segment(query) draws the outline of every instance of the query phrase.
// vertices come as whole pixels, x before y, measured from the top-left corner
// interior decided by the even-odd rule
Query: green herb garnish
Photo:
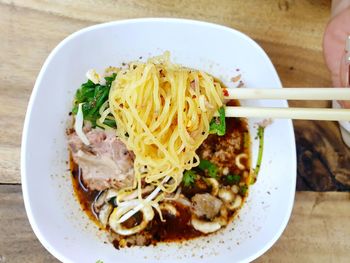
[[[113,76],[105,77],[106,85],[96,84],[89,80],[81,85],[80,89],[78,89],[75,95],[74,108],[73,106],[72,113],[77,114],[79,104],[83,102],[82,108],[84,120],[90,121],[93,127],[97,126],[96,125],[96,121],[100,118],[99,110],[102,105],[107,101],[111,85],[114,80],[116,76],[116,73],[113,73]],[[111,127],[116,127],[115,121],[108,119],[103,123]]]
[[[117,73],[114,73],[110,76],[105,77],[106,85],[106,86],[110,88],[112,83],[115,79],[117,75]]]
[[[183,179],[182,180],[185,187],[190,187],[194,184],[195,178],[196,180],[197,175],[194,171],[190,170],[186,170],[183,175]]]
[[[259,145],[257,161],[256,166],[255,166],[251,181],[251,184],[255,183],[260,170],[261,165],[263,156],[264,138],[264,132],[265,128],[261,126],[259,126],[258,129],[257,136],[259,140]]]
[[[113,120],[111,119],[107,119],[107,117],[104,121],[104,125],[105,124],[111,127],[116,127],[116,122],[113,118]]]
[[[225,109],[226,108],[222,107],[218,109],[219,117],[215,117],[211,120],[209,129],[209,133],[212,134],[216,134],[220,136],[221,136],[225,135],[226,131],[225,113]]]
[[[240,194],[245,196],[247,192],[248,188],[248,186],[246,185],[244,185],[240,187]]]
[[[200,163],[198,167],[199,168],[204,171],[207,170],[210,177],[216,178],[217,177],[218,169],[216,165],[211,162],[207,160],[202,159],[201,161],[200,159]]]
[[[241,176],[239,175],[231,174],[226,176],[226,181],[230,184],[235,184],[240,182],[241,178]]]

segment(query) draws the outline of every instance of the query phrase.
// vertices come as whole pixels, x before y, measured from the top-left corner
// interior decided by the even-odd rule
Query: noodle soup
[[[133,245],[141,246],[165,242],[181,241],[213,233],[225,227],[235,216],[243,204],[253,177],[250,161],[250,145],[247,120],[243,118],[225,118],[224,105],[239,105],[238,101],[224,101],[225,88],[220,82],[206,73],[171,64],[167,55],[150,59],[147,63],[132,62],[126,69],[110,67],[106,69],[104,77],[91,70],[87,75],[89,80],[77,91],[73,109],[74,127],[67,130],[71,159],[71,168],[74,190],[82,208],[93,221],[109,233],[109,239],[117,249]],[[217,110],[219,117],[213,117]]]

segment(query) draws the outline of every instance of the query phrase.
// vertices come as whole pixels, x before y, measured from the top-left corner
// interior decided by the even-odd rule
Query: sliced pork
[[[124,143],[117,138],[113,132],[109,132],[99,129],[92,129],[86,133],[86,135],[90,143],[88,146],[84,144],[74,131],[68,135],[68,141],[74,162],[77,163],[82,170],[82,178],[85,185],[91,190],[104,190],[112,187],[118,189],[130,186],[132,185],[134,178],[134,172],[133,168],[134,156],[132,152],[128,151]]]

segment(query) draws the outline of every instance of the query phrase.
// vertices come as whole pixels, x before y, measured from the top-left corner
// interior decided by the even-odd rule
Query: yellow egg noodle
[[[165,193],[173,193],[182,181],[183,172],[197,166],[200,162],[196,151],[209,134],[209,124],[215,113],[223,104],[222,86],[211,76],[202,71],[186,68],[170,62],[169,52],[165,52],[162,56],[152,58],[145,62],[133,62],[125,69],[120,70],[110,90],[108,104],[103,105],[100,111],[101,117],[98,123],[102,123],[108,114],[112,113],[117,124],[116,134],[135,155],[134,167],[135,179],[133,189],[122,189],[122,192],[138,189],[138,199],[142,201],[142,185],[149,184],[156,186]],[[160,201],[161,197],[155,200]]]

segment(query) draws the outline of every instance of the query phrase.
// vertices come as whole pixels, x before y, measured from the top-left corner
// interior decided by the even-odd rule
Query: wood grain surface
[[[87,1],[79,0],[72,1],[68,0],[0,0],[0,161],[0,262],[56,262],[35,238],[25,215],[20,187],[20,144],[23,122],[29,97],[37,75],[45,59],[53,48],[68,35],[84,27],[101,22],[140,17],[177,17],[195,19],[213,22],[235,28],[247,34],[257,41],[266,51],[278,71],[284,87],[306,87],[331,86],[330,77],[323,60],[321,43],[324,29],[329,18],[330,8],[330,0],[247,0],[243,1],[225,0],[210,1],[206,0],[189,1],[133,0],[128,1],[96,0]],[[257,261],[263,262],[302,262],[346,262],[350,257],[350,220],[349,193],[334,193],[298,192],[292,217],[286,231],[273,248]],[[335,190],[350,191],[350,151],[342,142],[338,126],[336,122],[294,121],[298,156],[298,190],[331,191]],[[328,107],[330,102],[304,102],[291,101],[290,106]]]

